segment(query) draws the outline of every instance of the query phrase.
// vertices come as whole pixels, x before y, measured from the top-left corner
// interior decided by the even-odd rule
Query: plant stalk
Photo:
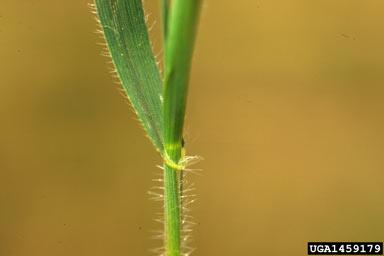
[[[165,207],[165,247],[167,256],[180,256],[182,251],[181,248],[181,233],[182,225],[181,221],[182,207],[182,167],[184,159],[182,159],[182,143],[184,119],[186,104],[188,84],[198,21],[200,7],[202,0],[172,0],[169,7],[166,27],[165,53],[164,58],[165,74],[164,89],[163,93],[164,99],[163,107],[165,155],[166,160],[164,164]]]
[[[182,226],[181,219],[181,209],[180,186],[180,178],[181,172],[174,169],[166,164],[164,166],[164,175],[165,197],[165,247],[167,256],[179,256],[181,251],[180,244],[181,246],[181,230]]]

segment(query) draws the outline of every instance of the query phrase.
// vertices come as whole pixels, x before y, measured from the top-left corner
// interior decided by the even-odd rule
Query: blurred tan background
[[[192,207],[197,224],[194,233],[195,255],[306,255],[306,241],[382,241],[384,237],[384,134],[384,14],[384,2],[380,0],[331,0],[255,1],[205,0],[191,79],[186,131],[186,143],[189,154],[202,156],[206,159],[194,167],[204,169],[203,176],[192,175],[188,178],[196,183],[198,200]],[[152,181],[160,171],[154,166],[162,162],[146,138],[133,113],[108,72],[106,58],[102,57],[94,18],[87,6],[88,0],[49,1],[45,0],[1,0],[0,8],[0,256],[17,256],[152,255],[147,251],[160,243],[150,239],[151,231],[161,229],[152,219],[162,210],[159,204],[148,199],[147,191],[156,184]],[[157,1],[147,0],[145,4],[151,22],[158,20]],[[160,26],[159,21],[151,33],[157,53],[161,51]]]

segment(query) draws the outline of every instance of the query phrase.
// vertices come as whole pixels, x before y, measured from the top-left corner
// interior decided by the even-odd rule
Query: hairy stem
[[[179,256],[181,251],[180,245],[181,237],[180,239],[181,227],[181,199],[179,193],[180,184],[179,182],[181,173],[165,164],[164,169],[165,198],[165,233],[166,235],[165,240],[166,256]]]
[[[165,203],[165,234],[166,256],[181,256],[181,250],[180,246],[181,242],[180,236],[182,227],[181,220],[182,207],[181,203],[182,187],[182,169],[183,131],[184,119],[186,104],[188,84],[192,57],[196,33],[200,7],[202,0],[172,0],[168,14],[166,28],[165,52],[164,65],[165,63],[164,101],[163,105],[165,156],[167,158],[164,165]]]

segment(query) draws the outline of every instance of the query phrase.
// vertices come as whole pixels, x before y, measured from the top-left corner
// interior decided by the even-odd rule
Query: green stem
[[[199,8],[202,0],[173,0],[170,9],[168,20],[168,28],[166,45],[165,50],[165,72],[164,101],[164,137],[165,145],[172,148],[181,146],[182,135],[187,95],[188,84],[192,57],[199,13]],[[177,161],[180,159],[173,159],[172,160]]]
[[[181,251],[180,245],[181,220],[181,215],[180,202],[181,200],[179,195],[180,179],[179,175],[182,173],[164,164],[164,173],[165,195],[165,233],[166,235],[165,240],[166,256],[179,256]]]
[[[172,0],[168,14],[166,27],[165,54],[165,78],[163,95],[164,99],[163,108],[165,154],[166,160],[164,166],[165,208],[165,247],[167,256],[180,256],[181,252],[181,240],[180,236],[182,227],[181,220],[182,207],[181,203],[182,187],[182,172],[180,164],[182,156],[182,142],[184,119],[186,104],[188,84],[192,57],[196,33],[200,7],[202,0]]]

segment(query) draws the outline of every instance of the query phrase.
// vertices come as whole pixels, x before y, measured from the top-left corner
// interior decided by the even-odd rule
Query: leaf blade
[[[118,75],[126,93],[143,126],[154,146],[162,155],[163,152],[163,135],[162,96],[162,79],[151,47],[142,4],[142,0],[95,0],[96,9],[98,14],[106,42]]]

